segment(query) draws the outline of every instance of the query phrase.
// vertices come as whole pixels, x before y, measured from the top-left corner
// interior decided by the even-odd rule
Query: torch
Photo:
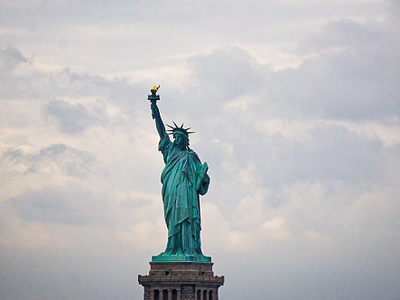
[[[155,86],[150,89],[151,93],[151,95],[148,95],[148,99],[151,103],[153,106],[153,104],[156,105],[156,101],[160,100],[160,96],[156,94],[159,88],[160,88],[160,84],[158,87]],[[152,118],[155,119],[154,114],[152,114]]]

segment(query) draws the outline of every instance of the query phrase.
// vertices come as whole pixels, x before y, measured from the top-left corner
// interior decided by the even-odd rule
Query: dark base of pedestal
[[[145,276],[139,275],[138,278],[139,284],[144,287],[144,300],[218,300],[218,288],[224,284],[224,276],[214,276],[212,269],[213,263],[183,262],[150,262],[151,268],[149,274]]]

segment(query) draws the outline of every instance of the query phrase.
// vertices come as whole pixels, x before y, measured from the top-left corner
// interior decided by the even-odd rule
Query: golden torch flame
[[[153,92],[157,92],[160,87],[160,84],[158,87],[154,86],[155,87],[152,87],[150,91]]]

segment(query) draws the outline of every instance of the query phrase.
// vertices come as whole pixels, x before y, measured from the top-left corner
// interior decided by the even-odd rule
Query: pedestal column
[[[149,300],[154,300],[154,290],[152,289],[150,289],[150,294],[149,292],[150,298]],[[147,300],[146,298],[145,300]]]
[[[173,300],[173,289],[169,289],[168,292],[168,300]]]

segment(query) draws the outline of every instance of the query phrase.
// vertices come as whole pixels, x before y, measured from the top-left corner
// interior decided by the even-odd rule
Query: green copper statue
[[[154,87],[151,89],[152,95],[147,96],[151,103],[152,116],[155,120],[157,130],[160,136],[160,140],[158,149],[162,152],[165,164],[161,177],[162,187],[162,195],[164,207],[164,216],[168,231],[168,240],[165,252],[153,257],[152,261],[186,261],[211,262],[211,258],[202,255],[200,238],[201,222],[199,195],[204,195],[208,190],[210,179],[207,173],[208,169],[207,163],[201,164],[200,160],[196,153],[189,148],[189,129],[182,126],[172,126],[168,125],[171,129],[169,130],[173,136],[174,140],[172,143],[169,137],[164,126],[159,110],[156,103],[159,97],[156,93],[159,87]]]

